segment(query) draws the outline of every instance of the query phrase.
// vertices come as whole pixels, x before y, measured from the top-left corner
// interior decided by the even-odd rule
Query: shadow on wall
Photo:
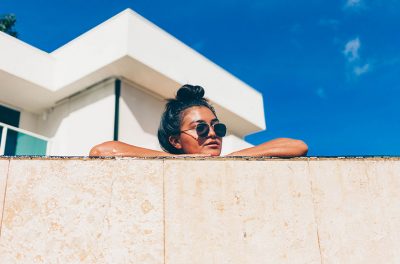
[[[158,96],[149,94],[129,84],[122,82],[121,98],[122,100],[120,106],[120,130],[127,129],[127,131],[133,128],[139,129],[151,135],[157,135],[159,124],[166,102]]]
[[[88,90],[69,98],[62,101],[53,108],[48,112],[45,119],[39,117],[38,133],[50,138],[54,137],[65,119],[77,112],[89,106],[115,94],[115,87],[114,85],[115,79],[110,79],[92,87]],[[107,111],[111,111],[114,116],[114,108],[112,107]],[[93,118],[98,118],[98,116],[93,116]]]
[[[165,101],[159,96],[148,92],[128,82],[123,82],[122,85],[120,105],[119,124],[119,133],[118,140],[134,145],[157,150],[161,150],[157,136],[157,132],[160,120],[160,118],[165,106]]]
[[[115,79],[113,78],[102,82],[81,93],[62,101],[48,113],[46,119],[38,118],[38,133],[47,137],[55,139],[51,152],[52,155],[86,155],[93,146],[105,141],[113,140],[114,136],[115,116]],[[128,143],[154,149],[160,149],[157,137],[157,132],[161,114],[163,111],[165,103],[159,96],[150,94],[134,84],[121,80],[121,94],[119,106],[119,118],[118,139]]]

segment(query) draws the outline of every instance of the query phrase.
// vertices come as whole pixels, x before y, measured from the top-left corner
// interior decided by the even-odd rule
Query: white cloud
[[[367,63],[366,64],[362,66],[358,66],[354,67],[354,74],[358,76],[359,76],[366,73],[370,71],[370,65],[371,64]]]
[[[356,39],[350,40],[350,41],[346,43],[345,48],[343,52],[346,57],[350,62],[355,60],[359,58],[358,50],[359,50],[361,44],[359,38],[357,37]]]
[[[346,5],[349,6],[356,6],[361,4],[361,0],[347,0],[347,1]]]
[[[345,6],[347,8],[354,8],[362,6],[362,0],[347,0]]]
[[[366,63],[366,61],[371,61],[360,58],[362,57],[359,54],[359,50],[361,46],[360,38],[356,38],[351,40],[346,43],[343,52],[345,59],[346,57],[347,63],[347,72],[349,77],[353,76],[354,77],[358,77],[367,73],[371,71],[372,69],[372,64],[370,63]]]

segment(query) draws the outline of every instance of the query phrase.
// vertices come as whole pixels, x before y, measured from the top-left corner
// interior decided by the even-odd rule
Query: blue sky
[[[308,1],[262,0],[185,1],[177,0],[166,1],[104,0],[51,0],[1,0],[0,13],[15,13],[17,17],[17,29],[20,39],[32,45],[49,52],[64,44],[126,8],[132,9],[252,86],[263,94],[268,130],[246,137],[249,142],[256,144],[278,137],[289,137],[303,139],[309,146],[309,155],[315,156],[358,155],[400,155],[400,0],[352,0],[334,1],[312,0]]]

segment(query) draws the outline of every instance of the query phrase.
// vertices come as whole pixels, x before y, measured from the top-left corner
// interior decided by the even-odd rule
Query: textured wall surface
[[[164,250],[163,219],[163,161],[150,161],[138,160],[133,162],[108,160],[87,161],[73,160],[11,160],[9,168],[7,186],[0,241],[0,255],[1,263],[141,263],[162,263]]]
[[[330,159],[305,158],[295,159],[192,159],[54,159],[12,159],[2,158],[0,162],[0,257],[1,263],[167,263],[176,264],[199,263],[394,263],[400,263],[400,235],[400,158]]]
[[[8,169],[9,165],[9,161],[4,159],[0,159],[0,236],[1,238],[1,234],[2,218],[3,210],[6,186]]]

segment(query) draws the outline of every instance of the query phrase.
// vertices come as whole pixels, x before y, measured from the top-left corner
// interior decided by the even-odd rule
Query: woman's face
[[[222,138],[216,135],[212,125],[219,123],[219,121],[210,109],[206,107],[200,106],[195,106],[187,109],[183,112],[183,116],[181,124],[181,131],[180,135],[171,140],[175,142],[171,142],[177,149],[182,149],[185,154],[209,154],[213,156],[217,156],[220,155],[222,146]],[[196,125],[200,123],[205,123],[210,125],[209,132],[207,136],[203,137],[198,136],[196,130]]]

